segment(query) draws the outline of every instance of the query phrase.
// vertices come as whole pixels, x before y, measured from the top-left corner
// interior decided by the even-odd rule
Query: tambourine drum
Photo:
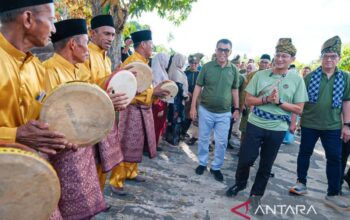
[[[40,120],[48,123],[50,130],[63,133],[68,141],[83,147],[89,146],[95,144],[104,138],[112,128],[115,121],[115,113],[113,105],[107,93],[95,85],[87,83],[75,82],[71,82],[59,86],[55,89],[45,98],[40,115]]]
[[[136,72],[137,88],[137,92],[142,92],[146,90],[152,83],[153,76],[152,73],[152,69],[146,64],[139,62],[134,62],[125,66],[123,69],[128,70],[132,72]]]
[[[0,219],[9,220],[30,220],[34,219],[39,220],[47,220],[57,207],[60,196],[60,184],[56,172],[48,162],[34,153],[4,146],[0,146]]]
[[[160,98],[162,101],[167,102],[174,98],[177,95],[178,91],[178,87],[175,82],[171,81],[167,81],[163,83],[160,88],[166,90],[170,92],[170,94],[162,98]]]
[[[130,71],[126,70],[123,70],[118,72],[112,77],[107,86],[107,90],[108,90],[112,89],[112,93],[125,93],[128,98],[128,105],[136,95],[137,87],[137,81],[135,77]]]

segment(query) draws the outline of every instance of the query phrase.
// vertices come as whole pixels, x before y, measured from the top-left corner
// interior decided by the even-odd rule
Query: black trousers
[[[350,154],[350,141],[346,142],[348,143],[343,143],[342,150],[342,169],[343,167],[342,171],[344,172],[342,172],[344,176],[347,176],[347,178],[350,178],[350,167],[348,170],[345,175],[346,164],[348,159],[348,157]],[[343,182],[343,177],[342,179],[342,184]]]
[[[232,118],[231,118],[229,131],[228,136],[228,142],[231,138],[232,130],[233,129],[233,125],[235,122],[236,121]],[[231,113],[233,114],[234,110],[233,106],[231,109]]]
[[[250,194],[255,195],[262,196],[266,188],[267,183],[269,179],[272,167],[285,134],[285,131],[274,131],[261,128],[254,125],[248,122],[246,132],[246,136],[244,140],[240,149],[239,159],[237,168],[236,173],[236,184],[241,187],[246,187],[249,176],[250,168],[252,166],[259,155],[259,149],[260,151],[260,161],[258,171],[252,188]]]

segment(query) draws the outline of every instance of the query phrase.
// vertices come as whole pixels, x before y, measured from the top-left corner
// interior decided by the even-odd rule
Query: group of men
[[[88,29],[85,19],[67,19],[55,23],[55,12],[53,0],[33,0],[23,1],[17,0],[10,3],[2,1],[0,5],[0,18],[1,26],[0,33],[1,77],[0,90],[0,141],[21,143],[45,154],[48,160],[55,169],[59,178],[61,187],[61,194],[57,210],[52,214],[51,219],[87,219],[108,208],[103,196],[103,190],[107,174],[111,170],[110,183],[114,192],[123,194],[123,184],[126,178],[138,181],[144,181],[138,174],[137,163],[141,162],[145,145],[151,158],[155,157],[156,151],[151,104],[155,98],[164,96],[169,93],[159,87],[150,87],[145,91],[136,95],[130,105],[126,106],[128,97],[124,94],[107,91],[109,97],[112,102],[116,112],[120,112],[120,121],[115,123],[112,131],[98,144],[80,149],[76,144],[68,142],[62,133],[50,131],[49,124],[37,120],[41,109],[41,100],[44,94],[48,94],[58,86],[70,81],[80,81],[97,85],[104,89],[112,74],[111,60],[107,55],[107,51],[111,46],[115,36],[115,31],[112,15],[99,15],[91,19],[91,42],[89,43]],[[135,53],[127,58],[121,67],[133,62],[142,62],[147,64],[152,52],[152,38],[150,30],[136,32],[131,35],[134,45]],[[54,55],[42,64],[30,51],[33,47],[45,47],[51,39],[54,49]]]

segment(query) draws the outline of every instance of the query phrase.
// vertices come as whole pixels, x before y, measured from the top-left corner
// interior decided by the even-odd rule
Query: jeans
[[[209,148],[211,131],[213,128],[214,132],[215,144],[214,159],[211,165],[211,170],[219,170],[223,164],[227,145],[227,139],[230,123],[231,116],[231,112],[221,113],[213,113],[207,110],[203,106],[199,106],[198,112],[199,120],[199,129],[198,150],[198,154],[199,164],[203,166],[207,166],[209,153]]]
[[[307,174],[309,167],[310,162],[310,158],[313,152],[315,145],[319,138],[325,151],[327,161],[326,168],[326,173],[328,181],[328,188],[327,193],[329,196],[338,195],[341,189],[342,167],[342,141],[340,138],[341,134],[341,130],[319,130],[303,127],[301,127],[301,142],[297,162],[297,171],[298,181],[304,184],[308,183],[307,182]]]
[[[260,151],[260,161],[258,171],[253,185],[250,194],[252,195],[263,196],[271,171],[272,167],[285,134],[285,131],[274,131],[261,128],[254,125],[248,122],[246,131],[245,138],[240,149],[239,159],[237,168],[236,173],[236,184],[240,187],[246,187],[249,176],[250,168],[252,166],[259,155],[259,149]]]

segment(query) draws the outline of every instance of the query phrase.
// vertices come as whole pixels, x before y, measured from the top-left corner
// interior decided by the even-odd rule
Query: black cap
[[[264,54],[259,58],[262,59],[266,59],[270,61],[271,61],[270,55],[266,54]]]
[[[102,26],[110,26],[114,28],[114,26],[113,17],[110,15],[100,15],[93,17],[91,21],[91,29],[93,29],[93,30]]]
[[[141,30],[143,31],[139,31],[132,33],[131,32],[131,37],[134,43],[138,43],[143,41],[152,40],[152,32],[149,30]]]
[[[31,6],[40,5],[44,4],[53,3],[53,0],[10,0],[12,1],[6,0],[1,0],[0,3],[0,12],[4,12],[16,9],[18,9]]]
[[[69,19],[61,21],[55,23],[56,33],[52,35],[51,39],[53,43],[57,42],[66,38],[71,37],[77,35],[86,34],[88,33],[87,30],[86,20],[84,19]]]

